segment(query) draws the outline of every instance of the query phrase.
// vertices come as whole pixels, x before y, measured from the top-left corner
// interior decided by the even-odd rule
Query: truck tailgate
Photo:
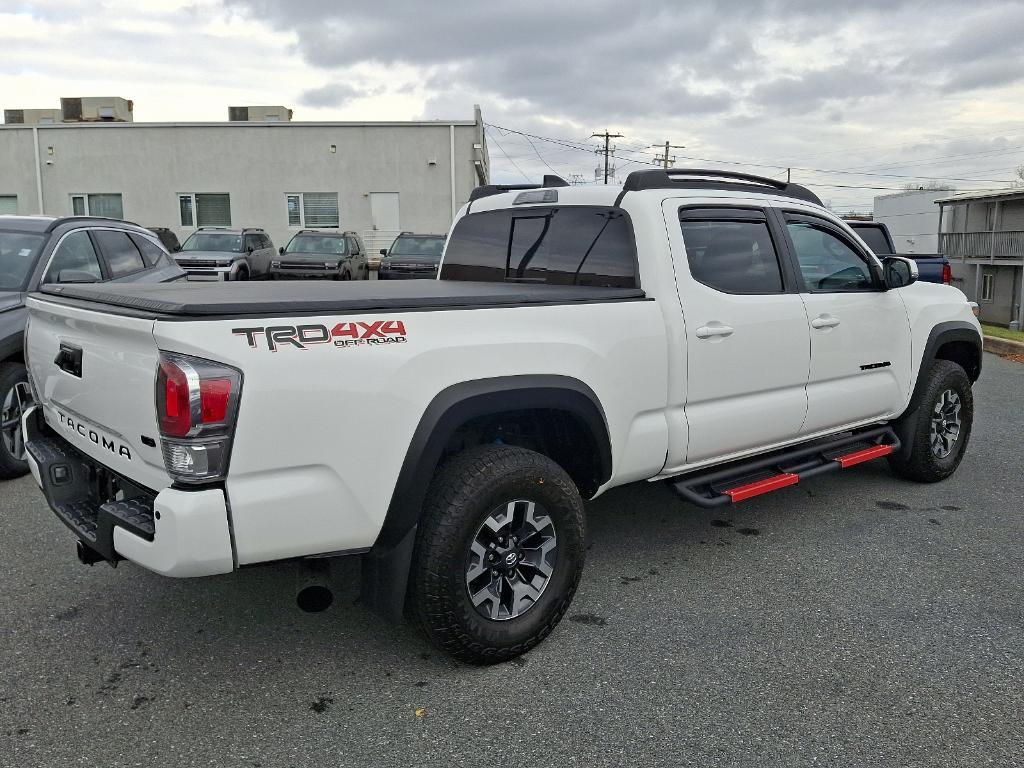
[[[159,354],[153,334],[153,319],[108,314],[31,297],[27,302],[31,318],[25,344],[30,373],[48,425],[80,451],[122,476],[155,491],[171,485],[161,455],[155,400],[155,379]]]

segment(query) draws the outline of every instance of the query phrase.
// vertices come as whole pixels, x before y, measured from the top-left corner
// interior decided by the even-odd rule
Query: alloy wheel
[[[556,559],[557,541],[554,524],[544,508],[533,501],[518,498],[495,508],[482,523],[473,538],[467,560],[465,577],[468,594],[475,609],[485,618],[500,621],[519,617],[535,606],[552,578]]]
[[[935,404],[931,417],[930,444],[933,455],[941,459],[950,455],[960,434],[962,424],[961,415],[961,400],[958,394],[950,388],[940,394]]]
[[[21,403],[26,402],[29,391],[27,383],[19,382],[9,390],[0,409],[0,436],[9,455],[17,461],[24,461],[26,457],[26,451],[21,421],[22,412]]]

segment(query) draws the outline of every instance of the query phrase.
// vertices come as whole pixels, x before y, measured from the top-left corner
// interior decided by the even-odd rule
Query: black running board
[[[841,437],[826,438],[746,460],[742,460],[708,471],[699,471],[668,482],[675,492],[686,501],[708,509],[735,503],[799,483],[814,476],[851,467],[899,451],[900,441],[891,427],[883,426],[845,433]]]

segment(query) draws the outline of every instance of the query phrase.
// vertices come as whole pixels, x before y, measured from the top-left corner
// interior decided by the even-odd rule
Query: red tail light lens
[[[157,390],[158,412],[162,434],[174,437],[185,437],[192,429],[189,384],[186,373],[176,363],[165,359],[160,362],[157,379]]]
[[[156,400],[164,460],[168,473],[179,483],[202,484],[221,479],[226,475],[241,390],[242,376],[237,369],[210,361],[174,353],[161,353],[156,380]]]
[[[232,391],[232,381],[228,379],[213,379],[211,380],[201,380],[200,385],[201,419],[203,424],[221,424],[226,420],[229,409]]]
[[[950,264],[947,263],[943,265],[942,276],[942,282],[947,285],[952,283],[953,276]]]

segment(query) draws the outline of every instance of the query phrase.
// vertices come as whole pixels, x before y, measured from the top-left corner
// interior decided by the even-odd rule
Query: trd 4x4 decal
[[[244,335],[250,348],[260,348],[259,339],[264,338],[268,350],[275,353],[279,347],[291,346],[303,350],[315,345],[332,344],[336,347],[346,348],[355,346],[403,343],[407,340],[404,322],[399,320],[339,322],[331,328],[320,324],[286,325],[262,327],[234,328],[231,332],[236,335]]]

